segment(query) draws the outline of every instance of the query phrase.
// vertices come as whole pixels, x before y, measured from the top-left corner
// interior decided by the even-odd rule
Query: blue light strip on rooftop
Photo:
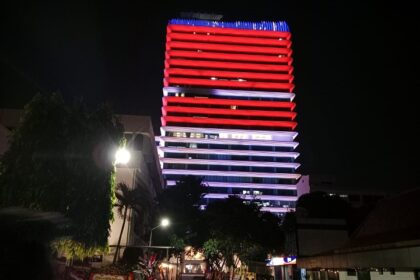
[[[264,30],[273,31],[290,32],[289,28],[286,22],[284,21],[271,22],[271,21],[254,22],[238,21],[234,22],[212,21],[207,20],[187,19],[171,19],[168,24],[175,24],[197,26],[217,27],[226,28],[248,29],[253,30]]]

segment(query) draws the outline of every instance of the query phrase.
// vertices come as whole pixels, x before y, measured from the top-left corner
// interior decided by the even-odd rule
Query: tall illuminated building
[[[298,144],[295,140],[298,133],[296,131],[293,75],[291,41],[291,35],[286,22],[229,22],[200,20],[172,19],[167,26],[164,79],[161,136],[157,138],[159,145],[158,149],[163,174],[169,187],[184,175],[194,175],[203,177],[207,187],[206,200],[223,199],[232,194],[237,194],[246,199],[259,199],[263,205],[263,210],[278,213],[284,213],[294,208],[297,197],[297,184],[301,175],[295,172],[300,164],[295,161],[300,154],[294,151]]]

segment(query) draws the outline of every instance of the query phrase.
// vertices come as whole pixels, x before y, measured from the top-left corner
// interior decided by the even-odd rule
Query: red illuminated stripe
[[[292,54],[292,50],[287,48],[264,47],[260,46],[257,47],[253,46],[229,45],[225,44],[221,44],[201,43],[195,42],[193,43],[189,42],[169,41],[166,45],[166,50],[175,49],[186,49],[201,50],[218,51],[227,52],[248,53],[271,54],[277,55],[281,54],[289,56]]]
[[[290,83],[283,83],[263,82],[231,81],[219,80],[203,79],[181,78],[175,77],[171,78],[164,78],[164,86],[183,85],[205,86],[216,87],[238,88],[245,89],[255,89],[278,90],[288,90],[291,92],[293,91],[294,85]]]
[[[259,64],[249,63],[224,62],[210,61],[196,60],[178,59],[165,59],[165,68],[168,68],[172,66],[180,66],[196,68],[208,68],[225,69],[248,70],[252,70],[270,72],[286,72],[291,74],[293,70],[293,67],[288,65]]]
[[[169,33],[173,31],[186,32],[200,32],[205,33],[237,35],[250,36],[260,37],[279,38],[283,38],[290,39],[292,33],[288,32],[274,31],[258,30],[236,29],[232,28],[228,28],[208,27],[200,26],[178,25],[168,25],[167,31]]]
[[[293,75],[287,74],[281,74],[261,73],[243,72],[231,71],[209,70],[204,70],[176,68],[169,68],[164,71],[164,77],[175,76],[187,76],[208,77],[212,77],[235,78],[233,79],[241,78],[245,79],[268,80],[273,80],[277,81],[281,80],[291,82],[293,81]]]
[[[230,109],[210,108],[188,107],[164,106],[162,109],[163,115],[167,115],[168,112],[189,113],[194,113],[210,115],[219,115],[242,116],[247,116],[268,117],[281,117],[288,118],[292,120],[296,117],[296,113],[288,111],[270,111],[252,110]]]
[[[165,106],[169,104],[192,104],[215,105],[238,106],[254,107],[258,107],[265,108],[267,107],[272,108],[287,108],[291,110],[295,108],[296,104],[294,102],[272,101],[265,101],[243,100],[222,99],[204,98],[180,97],[167,96],[163,98],[163,103]]]
[[[169,33],[167,36],[167,41],[173,40],[188,41],[213,42],[227,43],[242,44],[254,45],[273,46],[282,46],[291,47],[291,40],[281,40],[260,38],[244,37],[223,36],[215,35],[211,36],[207,35],[192,34],[176,33]]]
[[[273,127],[279,127],[291,129],[293,130],[297,126],[297,122],[285,121],[275,121],[253,120],[245,120],[241,119],[239,120],[235,119],[213,118],[205,118],[187,117],[169,116],[165,116],[161,118],[162,126],[166,126],[168,122],[177,123],[181,123],[204,124],[223,125],[246,126]]]
[[[172,50],[166,52],[166,58],[168,59],[172,57],[178,57],[200,59],[207,59],[220,60],[235,61],[258,62],[281,63],[286,63],[289,65],[293,62],[291,57],[267,56],[259,55],[237,54],[232,54],[209,52],[186,51],[180,50]]]

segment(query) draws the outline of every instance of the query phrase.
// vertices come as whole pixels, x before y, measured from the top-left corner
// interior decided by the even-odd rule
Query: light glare
[[[115,156],[115,163],[118,164],[126,164],[130,161],[131,155],[129,151],[125,148],[119,148],[116,153]]]
[[[165,227],[169,225],[169,219],[165,218],[161,220],[161,226]]]

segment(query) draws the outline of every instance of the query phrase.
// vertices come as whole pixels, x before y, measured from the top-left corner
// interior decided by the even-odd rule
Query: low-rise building
[[[420,279],[420,206],[418,202],[420,195],[420,189],[417,189],[378,201],[374,209],[346,244],[332,249],[326,247],[324,252],[310,256],[298,258],[297,265],[308,279],[411,279],[415,280]],[[322,245],[327,237],[318,240]]]
[[[163,179],[159,163],[154,134],[151,120],[149,116],[126,115],[117,115],[124,128],[124,134],[127,141],[127,148],[131,154],[131,159],[126,165],[117,165],[116,172],[116,184],[123,182],[130,188],[142,187],[149,192],[150,195],[153,199],[163,189]],[[140,215],[130,209],[128,212],[128,216],[122,236],[120,245],[125,246],[137,246],[146,245],[146,243],[151,226],[151,220],[150,213],[143,211]],[[109,238],[109,243],[112,253],[118,241],[123,221],[114,208],[114,220],[111,226],[111,232]],[[110,261],[112,257],[108,256],[104,261]]]

